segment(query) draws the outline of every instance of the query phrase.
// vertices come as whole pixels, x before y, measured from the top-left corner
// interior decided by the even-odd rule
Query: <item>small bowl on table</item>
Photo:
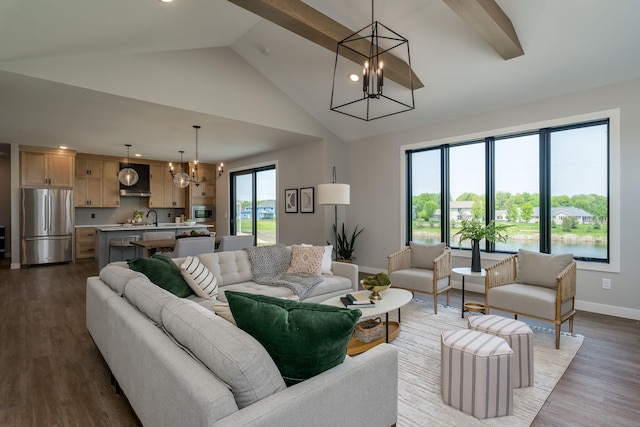
[[[374,286],[365,284],[363,280],[361,280],[360,283],[362,287],[366,290],[371,291],[371,293],[369,297],[371,300],[381,300],[383,299],[381,294],[380,293],[390,288],[392,284],[381,286]]]
[[[182,223],[184,224],[182,225],[189,226],[194,226],[196,223],[196,221],[186,221]]]

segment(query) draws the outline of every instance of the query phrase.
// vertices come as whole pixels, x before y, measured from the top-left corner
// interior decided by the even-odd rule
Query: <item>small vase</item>
[[[471,271],[474,272],[480,272],[482,271],[480,254],[479,241],[477,240],[472,240],[472,250]]]
[[[142,222],[142,218],[140,217],[138,218],[137,218],[134,220],[138,223],[141,223]]]

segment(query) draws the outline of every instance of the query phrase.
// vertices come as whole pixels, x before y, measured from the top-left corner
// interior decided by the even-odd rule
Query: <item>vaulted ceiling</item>
[[[59,0],[6,0],[0,3],[0,142],[47,146],[66,145],[81,152],[121,156],[125,151],[123,144],[129,143],[146,158],[176,161],[179,148],[190,154],[194,148],[193,124],[200,124],[200,159],[208,161],[226,161],[280,148],[317,141],[331,133],[344,142],[448,120],[611,83],[640,78],[640,56],[638,52],[640,3],[635,0],[494,0],[377,0],[374,18],[410,40],[412,70],[425,87],[415,90],[416,108],[412,111],[366,123],[329,110],[335,53],[234,3],[287,4],[287,0],[226,1],[222,0],[176,0],[167,4],[154,0]],[[304,4],[334,22],[355,31],[371,22],[371,2],[367,0],[306,0]],[[502,21],[481,8],[498,9],[509,21],[524,54],[505,60],[500,43],[515,48],[509,28],[501,28]],[[492,34],[487,25],[495,25],[500,35]]]

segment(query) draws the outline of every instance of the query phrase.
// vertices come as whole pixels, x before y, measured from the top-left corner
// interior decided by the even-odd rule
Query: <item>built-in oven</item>
[[[207,222],[211,222],[211,223],[215,221],[215,207],[211,206],[192,206],[191,218],[192,220],[200,223]]]

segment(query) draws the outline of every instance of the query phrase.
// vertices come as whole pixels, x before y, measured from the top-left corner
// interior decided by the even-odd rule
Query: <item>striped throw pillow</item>
[[[197,256],[188,256],[180,267],[181,272],[185,280],[191,289],[200,297],[207,299],[216,299],[218,294],[218,285],[216,277],[202,264]]]

